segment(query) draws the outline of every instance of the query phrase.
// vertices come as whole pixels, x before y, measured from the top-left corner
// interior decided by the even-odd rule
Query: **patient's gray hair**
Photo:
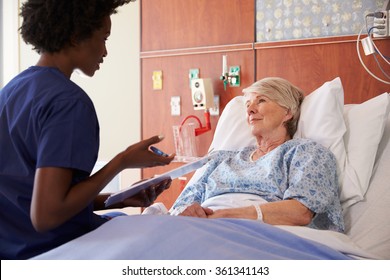
[[[290,136],[292,138],[296,132],[301,110],[301,105],[303,101],[304,97],[304,92],[300,89],[285,79],[278,77],[267,77],[256,82],[242,91],[245,96],[248,93],[255,93],[263,95],[290,111],[293,117],[285,123],[285,125],[287,132]]]

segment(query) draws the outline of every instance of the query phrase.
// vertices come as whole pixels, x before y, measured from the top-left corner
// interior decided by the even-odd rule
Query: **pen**
[[[157,148],[153,146],[150,146],[150,149],[156,154],[160,156],[168,157],[169,155],[165,153]]]

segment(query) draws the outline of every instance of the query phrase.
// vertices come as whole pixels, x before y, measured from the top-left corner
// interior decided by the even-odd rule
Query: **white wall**
[[[112,24],[111,35],[107,43],[108,53],[100,70],[96,72],[93,78],[84,78],[73,74],[72,79],[86,91],[94,102],[100,123],[100,131],[101,143],[98,161],[109,161],[114,155],[141,139],[141,132],[140,61],[139,57],[140,37],[140,19],[139,10],[140,1],[118,8],[118,13],[112,16]],[[6,22],[7,32],[4,43],[7,55],[10,59],[8,64],[9,72],[13,76],[19,72],[36,63],[38,59],[38,55],[18,37],[17,31],[18,27],[18,0],[3,1],[3,12],[1,16]],[[124,187],[140,179],[140,169],[122,171],[120,184]],[[6,76],[4,82],[9,80]]]
[[[2,87],[3,83],[3,62],[4,59],[3,54],[3,17],[3,5],[2,0],[0,0],[0,16],[1,14],[0,21],[0,88]]]
[[[111,17],[112,23],[111,35],[107,42],[108,55],[101,66],[100,70],[95,73],[94,77],[90,78],[84,78],[74,74],[72,79],[86,91],[94,102],[100,123],[100,132],[101,146],[99,156],[99,161],[108,161],[119,152],[123,150],[132,144],[140,140],[141,134],[141,111],[140,76],[140,61],[139,57],[140,49],[140,27],[139,8],[140,2],[138,1],[119,8],[117,13]],[[140,180],[140,170],[127,170],[121,173],[122,186],[125,187],[134,182]]]
[[[17,31],[18,29],[18,0],[0,0],[2,5],[2,13],[0,19],[2,22],[1,26],[2,28],[1,32],[2,38],[1,42],[3,43],[2,50],[0,67],[2,67],[2,76],[0,80],[0,85],[1,87],[6,83],[14,76],[19,72],[19,61],[18,44],[19,40]]]

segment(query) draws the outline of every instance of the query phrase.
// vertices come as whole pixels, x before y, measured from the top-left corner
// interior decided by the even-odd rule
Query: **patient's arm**
[[[276,225],[306,225],[310,223],[313,216],[313,212],[301,203],[296,200],[292,199],[290,200],[286,200],[261,204],[260,207],[263,214],[263,221],[266,223]],[[253,219],[257,219],[257,212],[254,206],[248,206],[246,207],[234,208],[215,210],[213,214],[208,216],[210,218],[236,218]]]

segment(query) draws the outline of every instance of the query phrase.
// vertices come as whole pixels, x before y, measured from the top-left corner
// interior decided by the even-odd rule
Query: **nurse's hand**
[[[126,199],[122,202],[123,207],[147,207],[153,204],[153,203],[156,199],[162,192],[170,187],[172,180],[170,179],[166,179],[158,183],[152,185],[146,189],[142,190],[133,196]]]
[[[176,154],[173,154],[166,156],[157,155],[157,154],[150,150],[150,146],[159,142],[163,140],[164,136],[153,136],[153,137],[141,141],[128,147],[127,149],[118,155],[121,161],[123,169],[130,168],[143,168],[148,167],[161,166],[169,164],[174,158]]]

